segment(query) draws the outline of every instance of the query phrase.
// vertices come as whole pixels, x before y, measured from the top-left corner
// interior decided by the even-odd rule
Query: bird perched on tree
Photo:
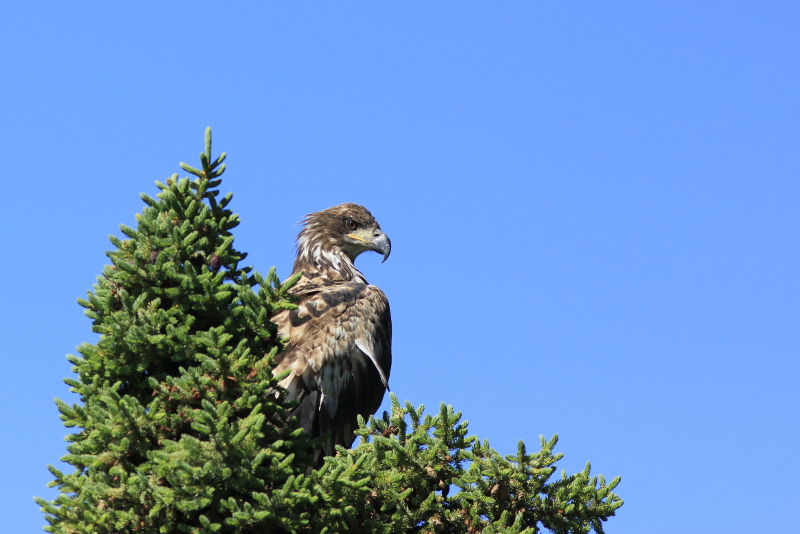
[[[388,382],[391,366],[391,318],[387,298],[379,288],[368,284],[364,276],[353,264],[357,256],[366,250],[382,253],[385,262],[391,251],[390,241],[370,212],[359,204],[345,203],[306,216],[297,239],[297,254],[292,274],[303,273],[291,291],[298,299],[297,309],[280,311],[271,320],[277,324],[279,335],[289,339],[284,351],[277,356],[276,375],[288,370],[290,374],[279,383],[288,391],[288,398],[299,402],[296,412],[304,429],[315,437],[331,432],[323,453],[333,456],[336,444],[348,448],[353,444],[358,414],[366,418],[375,413],[382,401]]]

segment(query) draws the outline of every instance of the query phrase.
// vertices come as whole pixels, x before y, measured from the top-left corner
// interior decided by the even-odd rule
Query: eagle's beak
[[[347,235],[351,238],[369,245],[369,249],[380,253],[384,256],[382,262],[385,262],[389,256],[391,251],[391,242],[387,235],[380,230],[376,229],[370,239],[366,239],[353,233]]]
[[[378,252],[382,253],[383,257],[382,263],[388,259],[391,251],[391,242],[387,235],[380,230],[376,230],[375,235],[372,240],[374,245],[379,249]]]

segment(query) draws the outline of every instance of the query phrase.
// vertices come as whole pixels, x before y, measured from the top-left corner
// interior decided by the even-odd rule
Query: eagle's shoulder
[[[377,287],[362,281],[341,281],[326,284],[312,283],[303,277],[292,291],[298,299],[297,308],[290,310],[283,310],[273,316],[272,321],[277,325],[279,335],[288,340],[285,350],[277,356],[276,374],[290,368],[293,376],[303,376],[307,386],[314,386],[315,376],[325,364],[341,358],[342,365],[352,365],[352,352],[360,344],[378,358],[380,367],[385,367],[388,374],[391,360],[391,320],[388,301],[384,293]]]

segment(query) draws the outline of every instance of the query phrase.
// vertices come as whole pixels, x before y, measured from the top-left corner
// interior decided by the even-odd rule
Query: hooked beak
[[[350,237],[368,245],[368,249],[374,251],[381,253],[383,257],[382,263],[389,257],[391,250],[391,241],[385,233],[379,229],[376,229],[370,239],[366,239],[353,233],[347,235]]]
[[[373,239],[373,244],[378,248],[377,252],[380,252],[383,256],[382,263],[386,261],[390,255],[391,249],[391,242],[387,235],[378,229],[374,238]]]

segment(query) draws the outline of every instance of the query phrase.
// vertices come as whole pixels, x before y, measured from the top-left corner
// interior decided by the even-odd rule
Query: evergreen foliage
[[[225,154],[211,160],[211,132],[208,128],[200,170],[181,164],[195,178],[168,178],[155,199],[142,194],[146,207],[137,217],[137,228],[120,227],[127,239],[109,238],[116,249],[108,253],[110,260],[86,300],[79,300],[100,336],[98,343],[78,346],[79,356],[67,356],[79,377],[65,380],[81,401],[72,405],[55,400],[65,425],[78,431],[68,436],[68,454],[61,459],[75,468],[67,475],[50,465],[59,494],[53,502],[38,498],[53,533],[369,532],[532,533],[544,528],[556,533],[603,533],[602,524],[623,503],[612,491],[620,481],[589,476],[589,465],[580,473],[549,481],[561,456],[552,452],[557,439],[541,440],[542,451],[528,455],[522,442],[517,455],[504,457],[467,432],[467,425],[451,407],[443,405],[435,417],[392,396],[392,411],[360,427],[361,442],[353,451],[342,448],[318,470],[307,469],[316,442],[286,417],[288,405],[272,373],[273,358],[282,347],[269,318],[274,311],[293,306],[288,292],[296,278],[281,283],[272,268],[265,278],[248,267],[238,267],[246,255],[234,249],[231,231],[240,221],[227,207],[232,194],[217,199]]]

